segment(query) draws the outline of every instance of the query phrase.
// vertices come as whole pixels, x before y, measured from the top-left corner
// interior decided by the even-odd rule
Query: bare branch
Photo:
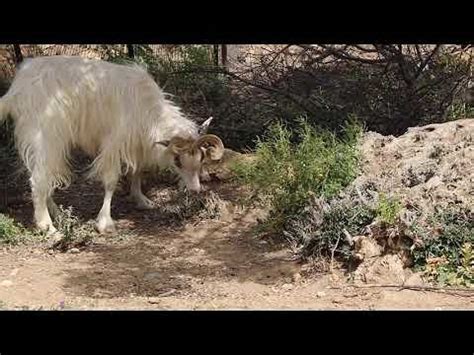
[[[286,45],[286,46],[282,48],[282,49],[278,51],[267,65],[268,66],[270,66],[276,59],[276,58],[286,50],[292,46],[293,45]]]
[[[337,58],[361,63],[370,64],[385,64],[387,61],[387,59],[369,59],[358,57],[351,55],[344,51],[345,47],[344,49],[337,49],[329,47],[325,45],[320,45],[324,48],[332,55]]]
[[[417,80],[425,68],[436,54],[440,52],[439,51],[441,47],[441,45],[437,44],[430,54],[427,57],[424,62],[422,62],[414,76],[413,80]]]
[[[412,286],[401,284],[400,285],[394,284],[367,284],[365,285],[350,285],[350,287],[355,288],[395,288],[399,291],[406,289],[408,290],[421,291],[427,291],[447,293],[454,293],[457,295],[467,297],[474,297],[474,290],[465,288],[452,288],[429,286]],[[342,287],[333,286],[328,289],[340,289],[344,287]]]
[[[209,73],[222,74],[233,78],[248,85],[255,87],[268,92],[271,92],[284,97],[288,99],[299,106],[299,107],[308,112],[311,112],[311,108],[307,106],[301,98],[295,95],[293,95],[289,92],[276,89],[273,87],[247,79],[243,78],[236,74],[231,72],[224,68],[221,69],[217,68],[195,68],[197,69],[192,69],[176,71],[168,73],[171,75],[185,74],[192,73]]]
[[[351,45],[361,51],[362,51],[370,53],[376,53],[379,51],[375,48],[369,49],[370,48],[363,47],[360,45]]]

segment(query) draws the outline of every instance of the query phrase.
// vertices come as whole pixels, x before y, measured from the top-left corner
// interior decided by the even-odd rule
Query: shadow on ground
[[[295,271],[296,264],[285,259],[286,251],[279,246],[253,238],[253,231],[258,215],[255,210],[235,210],[235,203],[241,194],[236,187],[228,184],[213,183],[210,187],[220,198],[231,206],[219,219],[202,220],[196,215],[191,215],[185,220],[173,219],[173,215],[165,212],[164,208],[173,194],[174,186],[160,181],[149,181],[147,195],[158,205],[155,210],[139,211],[127,200],[125,189],[120,187],[114,198],[112,213],[117,222],[117,227],[125,237],[119,240],[114,236],[98,237],[96,242],[75,256],[81,260],[81,268],[67,268],[64,284],[65,291],[71,295],[98,298],[108,298],[138,296],[152,297],[170,293],[184,297],[198,293],[207,282],[220,281],[252,282],[265,285],[280,284],[288,281]],[[74,212],[83,222],[95,218],[102,204],[103,193],[100,183],[77,178],[67,190],[56,192],[55,201],[64,206],[73,206]],[[8,208],[9,215],[31,228],[32,206],[28,199],[29,191],[23,191],[18,203]]]

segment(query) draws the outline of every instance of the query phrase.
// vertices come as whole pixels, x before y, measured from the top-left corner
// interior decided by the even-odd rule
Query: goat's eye
[[[181,166],[181,160],[180,162],[179,156],[176,156],[174,159],[174,163],[176,167],[181,168],[182,164]]]

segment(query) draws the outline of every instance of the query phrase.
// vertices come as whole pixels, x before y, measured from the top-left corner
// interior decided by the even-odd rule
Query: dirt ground
[[[93,243],[85,248],[64,253],[26,246],[0,249],[0,308],[7,309],[273,309],[473,309],[474,299],[472,292],[449,293],[391,288],[354,288],[340,269],[330,274],[314,274],[309,266],[292,261],[290,251],[268,241],[255,239],[252,230],[260,213],[256,210],[245,211],[235,207],[235,200],[239,192],[233,185],[214,182],[210,188],[225,201],[229,202],[227,210],[218,219],[204,220],[195,217],[182,224],[172,223],[158,210],[138,211],[126,200],[124,191],[118,192],[113,203],[113,212],[123,236],[96,237]],[[68,189],[57,193],[57,203],[74,207],[77,216],[84,220],[94,218],[101,204],[102,192],[99,184],[79,180]],[[9,208],[9,215],[27,225],[31,224],[32,207],[26,190],[24,198],[20,198]],[[146,193],[157,203],[163,203],[170,186],[156,184]]]

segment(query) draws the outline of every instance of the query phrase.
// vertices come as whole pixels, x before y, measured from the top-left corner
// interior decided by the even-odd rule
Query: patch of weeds
[[[25,242],[28,240],[29,234],[27,230],[22,226],[18,224],[11,218],[5,215],[0,213],[0,243],[10,245],[17,245]]]
[[[117,231],[117,233],[110,238],[111,237],[107,237],[107,241],[120,242],[129,242],[129,241],[137,238],[137,234],[133,232],[127,231]]]
[[[221,199],[219,195],[212,191],[209,191],[204,197],[204,207],[202,212],[200,216],[207,219],[211,219],[218,218],[221,214],[224,207],[225,209],[226,202]]]
[[[300,119],[297,131],[291,131],[281,124],[273,125],[265,136],[257,141],[257,146],[254,160],[238,162],[231,167],[239,182],[250,185],[258,196],[258,200],[270,206],[271,211],[266,222],[267,230],[278,232],[282,230],[283,226],[286,222],[299,214],[311,196],[324,197],[334,196],[349,184],[356,177],[359,154],[357,143],[362,132],[360,125],[353,119],[346,122],[345,133],[341,139],[331,132],[313,127],[304,119]]]
[[[424,271],[432,281],[445,285],[455,285],[472,286],[474,279],[474,257],[472,246],[474,243],[474,219],[471,212],[461,210],[451,209],[437,211],[427,221],[424,225],[416,223],[412,229],[413,233],[423,242],[412,251],[415,267]]]
[[[74,216],[72,207],[64,208],[63,206],[59,206],[59,212],[55,219],[55,223],[57,227],[58,231],[61,235],[61,239],[54,244],[53,248],[63,251],[73,248],[83,247],[91,243],[95,232],[92,222],[84,224],[80,222],[78,218]]]
[[[374,209],[361,201],[355,196],[351,194],[347,194],[338,198],[329,199],[319,198],[312,198],[303,211],[299,216],[295,217],[285,225],[284,235],[293,247],[293,249],[298,255],[304,259],[327,259],[333,256],[339,260],[347,262],[351,259],[352,253],[352,248],[351,243],[348,237],[359,235],[363,233],[366,226],[373,222],[377,214]]]
[[[179,222],[181,222],[195,216],[199,216],[200,218],[209,219],[218,218],[220,215],[225,202],[220,198],[218,194],[211,192],[200,194],[190,194],[183,191],[178,191],[173,197],[171,202],[163,206],[163,212]]]
[[[465,118],[469,118],[474,116],[474,106],[471,105],[465,102],[457,102],[449,106],[447,114],[448,120],[456,120]]]
[[[400,201],[397,197],[387,197],[385,193],[380,193],[378,201],[376,208],[376,214],[379,221],[387,225],[394,225],[397,219],[402,208],[402,205]]]

